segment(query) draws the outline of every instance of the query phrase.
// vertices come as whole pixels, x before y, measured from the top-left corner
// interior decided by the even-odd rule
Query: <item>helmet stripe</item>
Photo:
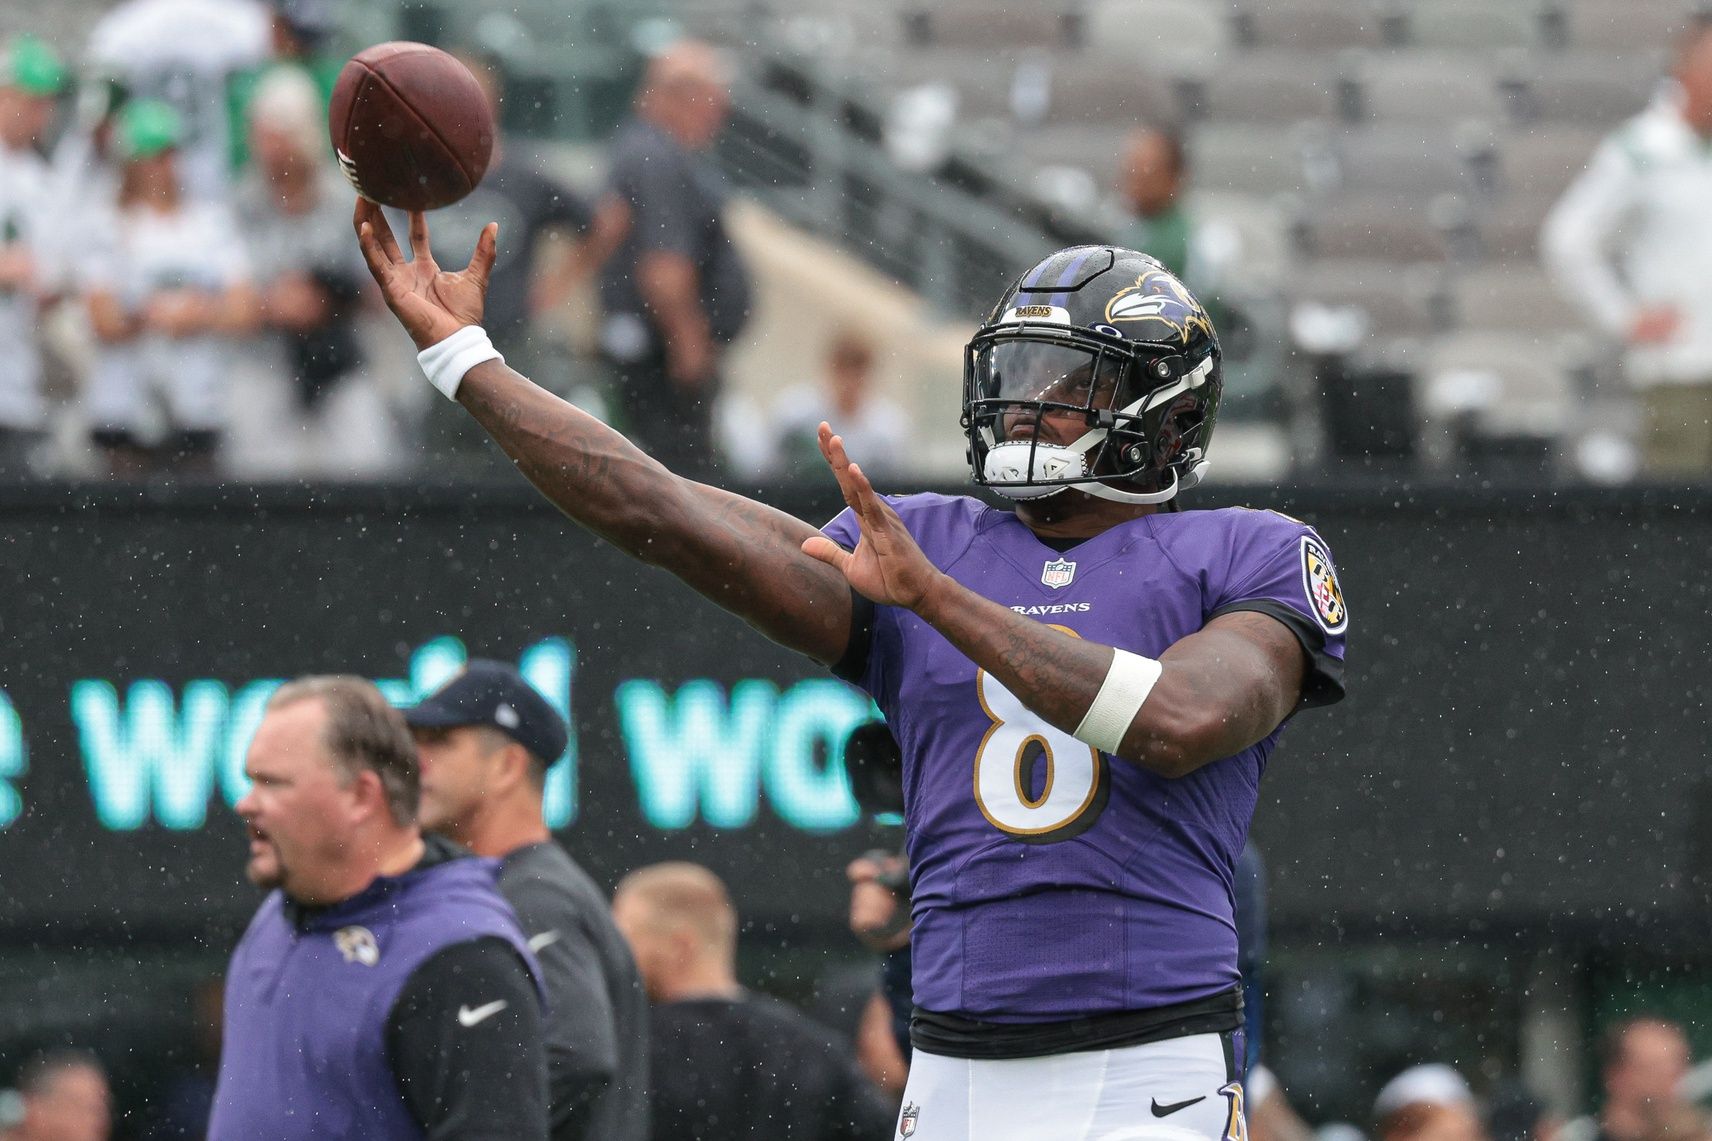
[[[1053,286],[1061,289],[1075,281],[1084,265],[1096,251],[1090,249],[1083,252],[1067,263],[1066,267],[1059,275]],[[1059,307],[1066,306],[1068,299],[1068,292],[1056,292],[1049,300],[1048,304]]]

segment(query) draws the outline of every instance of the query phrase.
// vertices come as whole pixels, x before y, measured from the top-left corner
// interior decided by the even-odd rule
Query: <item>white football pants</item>
[[[896,1136],[921,1141],[1247,1141],[1242,1084],[1231,1072],[1222,1035],[1209,1033],[1135,1046],[1020,1059],[990,1060],[956,1059],[914,1051]]]

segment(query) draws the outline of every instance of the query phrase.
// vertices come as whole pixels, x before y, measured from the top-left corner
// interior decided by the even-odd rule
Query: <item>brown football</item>
[[[329,108],[330,136],[341,171],[360,195],[381,204],[408,210],[430,210],[455,202],[470,193],[484,176],[492,154],[495,126],[491,107],[478,81],[462,63],[448,53],[425,44],[402,41],[370,46],[347,61],[336,82]]]

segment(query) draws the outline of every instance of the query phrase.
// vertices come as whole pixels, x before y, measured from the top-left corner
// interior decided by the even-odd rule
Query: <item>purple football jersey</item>
[[[907,841],[912,876],[914,989],[917,1007],[989,1021],[1042,1022],[1161,1007],[1214,996],[1239,982],[1232,874],[1255,806],[1259,780],[1279,734],[1174,781],[1099,752],[1037,716],[917,616],[898,607],[878,607],[860,684],[875,698],[903,751]],[[967,588],[1018,612],[1103,644],[1155,658],[1222,612],[1254,609],[1275,616],[1300,637],[1311,661],[1305,704],[1338,700],[1347,614],[1326,544],[1307,525],[1272,512],[1238,509],[1151,514],[1123,523],[1062,553],[1043,543],[1016,517],[969,498],[926,494],[888,499],[932,562]],[[824,532],[849,548],[860,538],[854,515],[846,510]]]

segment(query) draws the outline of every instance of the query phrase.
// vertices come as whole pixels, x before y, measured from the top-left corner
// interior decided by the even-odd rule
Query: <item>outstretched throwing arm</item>
[[[818,533],[811,525],[765,505],[673,474],[600,421],[538,387],[496,359],[470,368],[457,389],[456,399],[479,421],[536,487],[568,517],[642,561],[662,568],[780,643],[829,664],[840,659],[848,645],[851,619],[850,589],[841,573],[803,553],[802,543]],[[485,227],[466,269],[442,271],[432,259],[426,218],[413,212],[409,235],[413,258],[407,261],[378,206],[359,199],[353,221],[366,262],[387,303],[420,350],[436,344],[465,326],[480,325],[488,281],[496,256],[497,225]]]

